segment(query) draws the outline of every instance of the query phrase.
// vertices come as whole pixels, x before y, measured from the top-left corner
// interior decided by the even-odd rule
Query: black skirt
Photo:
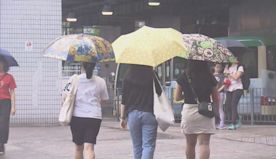
[[[6,144],[8,142],[9,132],[10,113],[11,111],[11,100],[0,100],[0,144]]]
[[[101,124],[101,119],[90,118],[74,117],[73,115],[70,125],[73,141],[76,145],[82,145],[85,143],[96,144],[97,136],[99,132]]]

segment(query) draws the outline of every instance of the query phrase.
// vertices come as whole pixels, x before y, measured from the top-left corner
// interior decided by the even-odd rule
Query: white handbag
[[[155,82],[153,80],[153,85],[154,103],[154,114],[158,123],[159,128],[163,131],[165,131],[172,125],[173,125],[175,120],[173,110],[171,105],[159,81],[158,83],[160,86],[162,90],[162,92],[160,96],[158,96],[158,94],[156,92]]]
[[[63,97],[62,102],[63,100],[62,105],[59,116],[59,122],[63,125],[68,125],[70,122],[71,121],[74,109],[75,102],[76,96],[79,80],[79,76],[77,75],[73,75],[69,80],[64,89],[62,95]]]

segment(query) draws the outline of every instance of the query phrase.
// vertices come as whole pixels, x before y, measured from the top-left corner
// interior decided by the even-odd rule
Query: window
[[[187,60],[183,58],[177,57],[173,59],[173,68],[174,66],[173,73],[173,79],[176,80],[179,76],[180,75],[184,72],[184,70],[187,66]]]
[[[170,66],[171,60],[167,61],[165,63],[165,81],[170,81],[171,77],[170,79],[171,70],[171,67]]]
[[[122,86],[123,80],[127,71],[128,67],[128,65],[126,64],[119,64],[117,68],[118,70],[117,69],[117,73],[116,77],[117,75],[116,88],[118,89],[122,89]]]
[[[183,73],[185,68],[186,68],[187,62],[186,62],[187,60],[183,58],[177,57],[176,57],[172,59],[174,60],[169,60],[164,63],[163,67],[165,67],[165,68],[163,71],[162,64],[157,67],[156,70],[156,71],[158,75],[159,79],[163,79],[163,73],[165,76],[165,81],[171,81],[171,74],[172,72],[170,71],[173,71],[172,78],[173,78],[172,80],[176,80],[179,76],[179,75]],[[173,69],[171,69],[171,62],[173,62]]]
[[[272,71],[276,71],[276,46],[267,46],[267,69]]]
[[[170,81],[170,64],[171,60],[169,60],[157,66],[155,70],[157,74],[159,79],[160,79],[162,82],[164,77],[165,79],[165,81]]]
[[[69,62],[62,61],[62,76],[65,77],[69,77],[75,74],[80,74],[81,70],[81,64],[76,62],[69,63]]]
[[[230,48],[230,50],[238,59],[240,63],[241,64],[245,67],[245,71],[246,71],[250,78],[258,78],[258,51],[257,47],[241,48],[242,47],[236,48]]]

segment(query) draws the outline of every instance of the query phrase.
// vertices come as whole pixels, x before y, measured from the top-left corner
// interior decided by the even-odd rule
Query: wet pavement
[[[0,159],[68,159],[73,158],[73,145],[71,141],[71,135],[68,127],[12,127],[11,131],[9,144],[6,146],[7,151],[5,156],[0,156]],[[212,138],[211,145],[211,159],[276,159],[276,126],[244,126],[236,131],[222,130],[218,131]],[[119,129],[118,122],[108,119],[103,122],[96,147],[96,159],[132,159],[132,148],[128,130]],[[180,129],[177,123],[175,126],[170,128],[166,133],[158,132],[158,138],[155,159],[185,159],[185,155],[184,151],[185,147],[185,139],[184,135],[180,133]]]

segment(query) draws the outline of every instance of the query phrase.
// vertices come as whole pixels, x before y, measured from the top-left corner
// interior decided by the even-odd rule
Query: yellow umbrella
[[[153,28],[145,26],[138,30],[129,34],[123,35],[118,38],[112,45],[115,55],[116,62],[119,63],[134,64],[152,66],[154,67],[176,56],[185,57],[186,49],[183,43],[183,39],[181,33],[171,28]]]

